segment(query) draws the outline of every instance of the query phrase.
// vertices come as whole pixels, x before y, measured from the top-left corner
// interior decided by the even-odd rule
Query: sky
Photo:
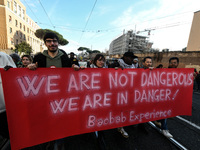
[[[187,46],[194,13],[195,12],[200,10],[200,0],[122,0],[53,0],[55,1],[47,0],[20,0],[25,6],[27,15],[31,17],[42,29],[49,29],[54,30],[62,34],[64,38],[70,42],[65,46],[59,46],[68,53],[73,52],[77,54],[81,52],[77,50],[80,47],[86,47],[92,50],[98,50],[102,52],[109,50],[109,46],[112,41],[113,40],[129,30],[132,30],[140,35],[147,36],[150,42],[154,42],[152,47],[161,50],[167,48],[171,51],[181,50]],[[149,36],[146,30],[151,30]]]

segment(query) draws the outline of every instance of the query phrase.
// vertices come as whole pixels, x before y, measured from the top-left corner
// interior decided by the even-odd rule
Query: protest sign
[[[151,70],[147,69],[117,69],[119,70],[102,68],[88,68],[83,70],[75,71],[71,68],[39,68],[34,71],[24,68],[13,68],[7,71],[1,70],[8,121],[12,149],[19,149],[35,145],[49,141],[74,135],[125,126],[172,117],[179,115],[191,115],[193,82],[193,69],[155,69]]]

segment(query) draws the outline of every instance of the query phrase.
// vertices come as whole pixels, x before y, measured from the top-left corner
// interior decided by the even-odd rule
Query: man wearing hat
[[[120,59],[118,59],[119,67],[124,68],[136,68],[134,64],[133,65],[133,60],[136,56],[132,53],[134,52],[125,52],[122,58]],[[123,127],[119,127],[118,130],[122,135],[123,137],[128,138],[129,136],[127,132],[125,131]]]
[[[78,60],[73,56],[76,55],[72,52],[71,51],[70,56],[71,63],[76,65],[79,66]]]
[[[133,60],[136,56],[132,53],[134,52],[125,52],[122,58],[120,59],[118,59],[118,64],[119,62],[120,67],[125,68],[136,68],[134,64],[133,65]]]
[[[135,67],[136,68],[140,68],[139,65],[138,61],[138,57],[136,55],[133,60],[133,64]]]

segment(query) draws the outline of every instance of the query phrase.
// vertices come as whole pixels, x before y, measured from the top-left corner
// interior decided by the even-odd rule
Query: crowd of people
[[[75,70],[84,69],[85,67],[80,66],[78,60],[73,52],[70,53],[70,58],[66,52],[58,48],[59,43],[59,39],[57,35],[53,33],[47,33],[44,37],[44,42],[47,48],[47,49],[42,52],[37,54],[33,57],[29,55],[24,55],[20,58],[18,54],[15,53],[10,55],[10,56],[4,53],[0,52],[0,68],[4,68],[7,70],[12,67],[24,68],[28,68],[34,70],[41,67],[46,68],[64,68],[62,67],[74,68]],[[123,69],[129,68],[136,69],[134,68],[154,69],[152,65],[152,58],[148,56],[143,59],[141,64],[139,64],[139,58],[131,52],[124,52],[123,57],[110,64],[106,63],[106,60],[103,54],[97,54],[95,57],[87,67],[94,68],[113,68],[118,69],[122,68]],[[4,136],[5,138],[9,138],[8,130],[7,126],[6,111],[5,107],[4,98],[2,97],[3,93],[3,89],[1,83],[1,77],[0,80],[0,135]],[[161,119],[163,120],[158,120],[154,122],[162,131],[165,136],[170,138],[173,137],[169,132],[167,126],[167,119]],[[104,136],[102,132],[97,131],[93,133],[88,133],[93,135],[98,141],[100,148],[103,149],[106,147],[103,136]],[[65,139],[60,139],[55,141],[46,143],[43,146],[47,147],[53,143],[55,149],[63,149],[64,145]],[[200,74],[195,69],[194,74],[194,78],[195,84],[194,89],[200,91]],[[177,68],[179,64],[179,60],[176,56],[169,59],[169,64],[168,68]],[[121,127],[116,129],[116,131],[120,132],[124,138],[129,138],[129,134],[125,131],[123,127]],[[148,135],[148,131],[146,128],[144,123],[142,124],[138,124],[138,129],[144,130]],[[163,64],[161,64],[155,68],[163,68]]]

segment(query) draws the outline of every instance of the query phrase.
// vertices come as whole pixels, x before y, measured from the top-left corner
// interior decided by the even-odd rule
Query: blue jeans
[[[161,129],[164,130],[168,130],[167,125],[167,119],[162,119],[157,121],[161,123]]]

